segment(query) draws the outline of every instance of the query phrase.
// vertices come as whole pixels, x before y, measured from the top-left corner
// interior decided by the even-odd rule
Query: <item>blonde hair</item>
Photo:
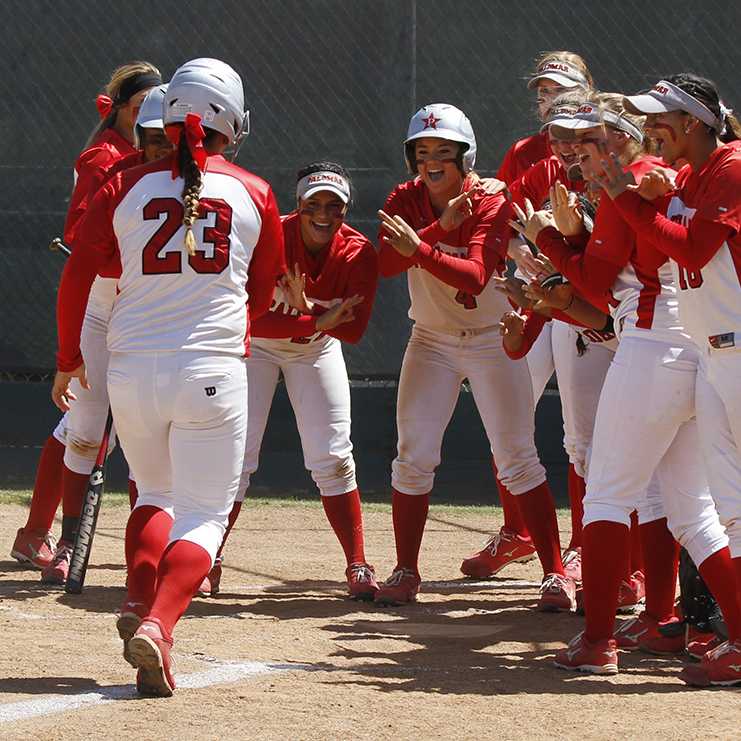
[[[151,63],[144,61],[132,61],[118,67],[113,71],[109,80],[104,89],[105,94],[114,101],[113,107],[108,115],[98,123],[89,136],[84,147],[86,149],[91,146],[103,131],[114,126],[116,122],[118,109],[122,104],[116,102],[122,87],[126,81],[138,75],[149,74],[161,76],[159,70]]]
[[[562,50],[564,51],[545,51],[540,53],[534,61],[534,69],[532,76],[536,75],[539,68],[544,64],[549,62],[564,63],[571,65],[583,74],[588,84],[588,90],[594,90],[594,81],[585,61],[578,53]]]
[[[629,122],[642,133],[646,117],[627,112],[623,105],[624,95],[619,93],[594,92],[587,100],[601,111],[608,111],[615,114]],[[620,157],[623,164],[628,164],[632,162],[640,155],[648,152],[648,139],[644,138],[642,143],[630,136]],[[610,126],[609,122],[605,124],[606,126]]]

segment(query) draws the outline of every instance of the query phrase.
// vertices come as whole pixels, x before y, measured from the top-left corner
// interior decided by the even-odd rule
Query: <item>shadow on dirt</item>
[[[326,683],[372,687],[384,692],[421,692],[459,695],[540,694],[599,694],[607,692],[627,695],[674,692],[686,687],[664,681],[676,674],[681,665],[680,659],[664,659],[636,653],[620,653],[620,667],[623,680],[619,683],[608,678],[574,674],[556,668],[552,663],[556,648],[553,644],[568,640],[583,627],[583,619],[567,614],[545,615],[532,609],[533,600],[476,602],[478,614],[460,615],[472,605],[464,600],[454,600],[434,605],[429,603],[393,608],[396,619],[377,621],[360,619],[343,621],[324,626],[323,630],[333,633],[339,648],[331,655],[351,662],[347,669],[356,675],[353,679],[328,679]],[[389,640],[398,642],[400,650],[389,649]],[[634,676],[636,681],[624,682],[624,675]]]

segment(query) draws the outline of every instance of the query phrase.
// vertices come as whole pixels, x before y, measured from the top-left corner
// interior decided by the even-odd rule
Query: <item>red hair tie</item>
[[[97,96],[96,101],[96,106],[100,116],[101,120],[106,118],[110,113],[113,107],[113,100],[107,95],[102,94]]]
[[[203,140],[206,134],[201,124],[201,118],[199,114],[187,113],[182,127],[176,124],[168,125],[165,129],[167,137],[175,147],[179,147],[183,132],[185,132],[186,142],[191,155],[199,170],[204,171],[208,154],[203,145]],[[180,175],[178,160],[174,156],[173,161],[172,174],[173,180]]]

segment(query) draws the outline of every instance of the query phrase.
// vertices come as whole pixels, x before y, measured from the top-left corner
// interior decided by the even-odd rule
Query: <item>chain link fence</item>
[[[199,0],[126,1],[102,0],[5,0],[1,37],[6,72],[0,78],[1,155],[0,208],[4,226],[0,244],[0,372],[42,374],[54,366],[54,301],[63,258],[47,250],[50,239],[61,232],[72,183],[72,164],[96,121],[94,100],[114,66],[137,57],[157,64],[166,80],[181,62],[197,56],[215,56],[231,63],[242,75],[253,129],[239,155],[238,162],[270,181],[285,212],[291,209],[295,170],[316,158],[337,160],[351,171],[358,195],[349,220],[372,238],[376,232],[375,213],[393,186],[405,177],[401,145],[411,113],[426,102],[447,101],[468,112],[479,140],[478,166],[482,174],[495,171],[508,145],[538,127],[525,81],[532,59],[543,49],[571,49],[584,55],[601,90],[631,92],[648,86],[662,75],[689,69],[716,80],[729,104],[741,105],[739,86],[741,7],[739,0],[708,0],[701,4],[687,0],[572,2],[477,0]],[[393,378],[398,372],[409,328],[404,277],[381,283],[371,326],[361,344],[346,351],[350,373],[356,378]]]

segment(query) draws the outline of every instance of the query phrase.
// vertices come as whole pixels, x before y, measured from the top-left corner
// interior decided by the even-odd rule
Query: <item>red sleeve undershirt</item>
[[[559,271],[572,283],[579,293],[597,308],[604,310],[610,296],[611,289],[623,267],[628,264],[635,246],[635,236],[632,229],[623,219],[610,198],[603,198],[597,211],[593,231],[584,251],[573,245],[553,227],[548,227],[540,231],[537,240],[537,247],[544,252]]]
[[[342,341],[354,344],[360,341],[367,327],[371,315],[376,293],[379,275],[377,255],[369,243],[366,248],[359,249],[351,259],[348,282],[344,298],[358,295],[363,297],[363,301],[354,307],[354,320],[337,326],[326,333]]]
[[[286,339],[294,337],[307,337],[317,333],[316,322],[318,316],[311,315],[301,315],[295,316],[287,315],[277,311],[269,311],[253,322],[251,326],[251,336],[273,339]]]
[[[75,247],[66,262],[59,285],[57,301],[57,327],[58,339],[57,368],[61,371],[69,372],[81,365],[83,361],[80,349],[80,335],[91,287],[97,274],[120,275],[120,259],[117,242],[113,229],[112,221],[115,192],[110,183],[100,189],[86,210],[84,216],[77,226],[75,238]]]
[[[638,233],[647,239],[661,252],[673,259],[680,265],[690,271],[700,270],[709,262],[721,247],[736,231],[729,225],[695,216],[686,227],[667,218],[659,212],[653,203],[645,200],[636,193],[626,191],[616,198],[614,202],[623,219]]]
[[[452,256],[434,248],[426,241],[421,242],[414,256],[418,264],[441,281],[457,289],[473,295],[478,295],[484,289],[497,266],[505,259],[510,228],[507,222],[511,215],[511,206],[502,198],[495,203],[481,204],[484,211],[474,229],[468,242],[468,256],[464,258]]]
[[[271,188],[268,193],[265,209],[262,214],[262,224],[259,238],[252,255],[249,265],[247,287],[250,324],[267,312],[272,302],[276,281],[279,276],[285,273],[285,258],[284,237],[277,202]]]
[[[522,338],[522,344],[519,350],[513,351],[507,348],[505,343],[504,348],[507,355],[512,359],[522,359],[530,350],[540,334],[544,326],[550,319],[542,314],[528,310],[524,311],[526,318]]]
[[[360,341],[366,329],[372,312],[378,280],[378,259],[372,246],[369,242],[367,248],[358,250],[350,259],[349,278],[342,300],[355,295],[363,296],[363,302],[354,307],[354,319],[327,331],[326,334],[348,343],[354,344]],[[268,312],[252,325],[252,336],[276,339],[286,339],[294,337],[307,337],[317,333],[316,321],[327,309],[317,305],[313,315],[290,316],[277,312]]]

